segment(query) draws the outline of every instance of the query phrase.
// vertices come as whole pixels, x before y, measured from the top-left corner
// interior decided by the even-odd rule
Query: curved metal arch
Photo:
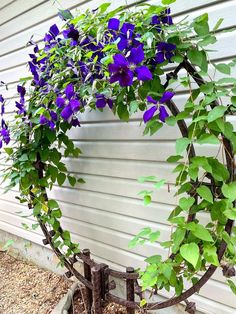
[[[80,259],[85,260],[92,266],[98,265],[97,263],[89,259],[82,253],[75,254],[73,259],[66,259],[61,251],[53,246],[51,231],[48,230],[46,225],[41,220],[39,215],[38,219],[40,226],[45,237],[44,244],[49,244],[59,259],[63,259],[65,267],[66,267],[71,275],[73,275],[87,287],[92,290],[92,283],[82,276],[73,266],[73,265],[76,260],[76,256]],[[202,276],[197,283],[182,293],[180,296],[171,298],[163,302],[147,303],[144,309],[151,310],[160,309],[172,306],[186,300],[195,293],[199,291],[202,286],[211,278],[217,268],[216,266],[210,265],[206,272]],[[185,69],[195,81],[199,87],[205,83],[202,77],[201,77],[187,59],[186,59],[172,72],[167,74],[167,82],[163,85],[167,89],[170,79],[173,77],[177,77],[178,73],[181,69]],[[233,151],[229,140],[222,134],[222,138],[226,159],[227,168],[230,174],[229,182],[234,181],[235,166],[233,161],[234,157]],[[117,297],[107,292],[106,299],[108,300],[124,306],[130,309],[139,309],[140,307],[138,302],[129,301]],[[129,279],[138,279],[138,274],[130,274],[123,272],[118,272],[109,268],[110,273],[120,278]],[[177,123],[183,137],[188,137],[188,129],[184,120],[177,121]],[[217,253],[219,261],[221,260],[228,245],[223,240],[219,245]],[[174,117],[180,112],[173,101],[169,101],[167,104],[168,108]],[[37,167],[39,178],[43,178],[43,174],[44,168],[39,156],[38,154]],[[196,155],[194,147],[191,143],[187,149],[189,152],[188,156],[189,160]],[[226,224],[225,231],[230,235],[233,225],[233,221],[229,219]],[[211,105],[212,109],[219,104],[215,100]],[[188,221],[192,221],[195,216],[190,214],[188,216]],[[42,190],[46,200],[48,199],[47,194],[45,189]],[[63,231],[61,226],[59,229],[62,234]]]

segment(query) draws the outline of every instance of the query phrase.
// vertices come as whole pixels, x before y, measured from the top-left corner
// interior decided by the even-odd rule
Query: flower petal
[[[129,46],[129,42],[127,38],[125,37],[124,39],[123,36],[119,36],[120,41],[118,42],[117,47],[120,51],[122,51],[128,47]]]
[[[108,29],[117,31],[119,30],[120,22],[119,20],[115,18],[111,18],[108,22]]]
[[[74,94],[74,88],[73,83],[72,85],[71,83],[67,85],[65,89],[65,92],[67,99],[71,100],[70,99],[74,96],[75,92]]]
[[[65,99],[61,97],[57,97],[56,101],[56,105],[60,108],[63,108],[65,104]]]
[[[70,105],[67,105],[62,111],[61,113],[61,117],[65,120],[69,120],[70,118],[73,114],[73,112]]]
[[[120,80],[121,74],[119,73],[115,73],[115,74],[111,76],[109,82],[112,83],[113,83]]]
[[[164,62],[165,60],[164,56],[164,52],[159,52],[156,54],[156,58],[155,59],[158,64],[160,64]]]
[[[130,23],[124,23],[121,28],[120,31],[122,32],[120,33],[127,34],[128,30],[129,31],[133,32],[135,27],[136,26]]]
[[[165,122],[166,119],[169,115],[166,110],[164,106],[160,106],[159,109],[159,119],[163,122]]]
[[[139,66],[141,67],[137,67],[136,70],[137,75],[138,79],[142,81],[151,80],[152,78],[152,74],[149,69],[145,66]]]
[[[119,82],[121,87],[130,86],[133,84],[133,77],[134,75],[132,71],[128,70],[128,71],[124,73],[121,76],[120,74]]]
[[[80,109],[81,105],[80,101],[76,99],[71,99],[69,105],[70,103],[71,108],[74,113],[78,111]]]
[[[50,27],[49,32],[55,37],[59,34],[59,30],[56,24],[54,24]]]
[[[106,105],[106,101],[104,95],[103,96],[103,97],[97,99],[96,103],[96,107],[99,108],[104,108]]]
[[[127,66],[129,65],[125,57],[121,54],[117,54],[113,56],[114,63],[117,65],[122,66]]]
[[[149,121],[151,118],[152,120],[152,118],[157,110],[157,107],[156,106],[152,106],[152,107],[148,109],[148,110],[144,112],[143,119],[145,123]]]
[[[150,96],[146,96],[148,97],[146,98],[149,103],[157,104],[158,102],[158,101],[154,99]]]
[[[160,105],[161,104],[168,102],[174,95],[174,93],[170,91],[167,91],[163,93],[163,95],[159,101]]]
[[[144,57],[144,52],[142,47],[141,45],[136,48],[133,48],[131,49],[129,57],[127,58],[130,63],[138,64],[142,62],[143,61],[145,56]]]

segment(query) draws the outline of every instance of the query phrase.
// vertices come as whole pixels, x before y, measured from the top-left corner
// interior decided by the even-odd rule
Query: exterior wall
[[[134,251],[128,249],[128,242],[140,229],[147,225],[161,231],[161,239],[168,239],[171,230],[166,220],[176,201],[173,196],[175,189],[173,185],[174,177],[171,171],[171,166],[165,163],[166,157],[174,151],[174,141],[180,134],[176,128],[163,129],[156,135],[151,138],[141,136],[143,129],[139,125],[142,117],[138,113],[129,124],[121,122],[114,117],[108,110],[102,113],[96,112],[87,112],[80,118],[83,122],[82,128],[73,130],[70,135],[75,141],[76,145],[82,149],[83,155],[78,159],[67,158],[65,162],[71,172],[78,174],[86,180],[86,184],[72,189],[67,182],[64,187],[55,186],[49,197],[55,198],[61,203],[64,216],[62,222],[64,227],[72,232],[74,239],[80,242],[82,248],[89,247],[97,260],[112,264],[119,269],[129,265],[136,267],[143,266],[144,257],[163,250],[158,244],[139,247]],[[29,75],[26,65],[31,47],[26,47],[26,43],[34,33],[34,40],[40,41],[51,24],[63,25],[57,16],[57,2],[41,0],[0,0],[0,80],[8,83],[8,91],[0,87],[0,93],[4,94],[9,100],[7,111],[11,116],[14,106],[14,102],[17,98],[15,92],[18,79]],[[221,25],[221,32],[217,33],[218,41],[211,49],[210,56],[214,62],[224,62],[236,56],[236,32],[227,33],[222,30],[236,25],[236,0],[200,0],[196,1],[178,0],[172,9],[176,22],[188,14],[190,18],[209,12],[211,26],[215,24],[219,17],[223,17],[225,22]],[[19,205],[15,197],[17,191],[11,191],[6,194],[2,194],[4,188],[0,187],[0,229],[39,244],[42,238],[40,231],[25,231],[20,224],[24,222],[29,225],[33,222],[31,217],[23,218],[15,212],[30,213],[24,205]],[[228,289],[220,272],[217,272],[199,294],[190,299],[196,300],[199,308],[203,313],[228,314],[236,313],[236,300]],[[171,184],[171,192],[164,188],[155,195],[152,204],[144,208],[142,202],[137,194],[144,187],[136,181],[139,176],[154,174],[161,178],[166,177]],[[82,1],[78,0],[60,0],[61,7],[75,9],[93,8],[104,2],[100,0]],[[178,93],[175,97],[177,105],[181,107],[187,97],[183,88],[178,88]],[[112,1],[112,7],[125,3],[132,4],[133,0]],[[209,145],[206,152],[212,155],[216,152],[216,148]],[[203,152],[200,146],[197,151]],[[151,0],[151,4],[159,2]],[[203,215],[201,219],[206,220]],[[204,154],[206,149],[204,145]]]

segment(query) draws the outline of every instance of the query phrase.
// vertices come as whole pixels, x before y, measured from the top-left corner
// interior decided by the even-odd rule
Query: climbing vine
[[[12,164],[2,173],[9,190],[19,185],[20,195],[17,197],[21,203],[27,203],[40,225],[48,225],[53,232],[52,237],[53,246],[65,253],[61,262],[79,252],[79,245],[71,240],[70,231],[61,229],[60,222],[62,212],[56,200],[48,199],[47,192],[56,184],[61,186],[66,182],[72,186],[83,183],[83,178],[78,178],[68,172],[63,158],[68,156],[76,158],[81,154],[80,149],[75,146],[71,137],[72,129],[81,127],[80,118],[85,111],[109,109],[123,121],[128,121],[136,112],[143,111],[144,136],[151,136],[163,128],[165,132],[169,132],[168,128],[178,126],[181,131],[182,137],[176,140],[176,154],[168,158],[167,162],[175,164],[177,205],[167,218],[172,227],[171,240],[159,243],[169,254],[165,260],[159,253],[146,258],[147,267],[139,272],[143,289],[151,288],[155,291],[174,288],[175,295],[179,296],[185,291],[184,282],[189,280],[195,286],[200,279],[199,272],[208,270],[212,274],[217,267],[222,267],[225,277],[235,276],[234,266],[236,262],[235,246],[236,242],[236,228],[232,226],[236,216],[235,200],[236,196],[235,165],[236,135],[232,121],[236,108],[236,79],[230,76],[232,68],[236,66],[236,59],[226,63],[210,63],[207,47],[216,42],[216,34],[222,22],[221,18],[213,29],[209,28],[207,12],[190,22],[183,20],[174,24],[168,6],[173,0],[163,0],[160,6],[142,4],[141,10],[124,10],[124,6],[109,12],[109,3],[105,3],[95,10],[86,12],[74,17],[69,10],[59,12],[59,17],[66,22],[61,33],[56,24],[52,25],[40,44],[36,44],[32,38],[29,43],[33,48],[28,65],[32,75],[27,78],[22,78],[17,88],[19,99],[16,103],[16,114],[13,121],[7,121],[4,117],[6,102],[0,96],[1,112],[0,146],[6,155],[6,162]],[[130,248],[150,242],[157,242],[161,232],[146,227],[130,243]],[[155,191],[169,183],[163,178],[149,176],[138,179],[141,183],[153,182]],[[218,149],[218,154],[212,156],[196,154],[196,146],[215,145]],[[188,99],[178,107],[175,102],[180,85],[188,92]],[[145,190],[141,192],[146,206],[150,203],[153,191]],[[236,287],[232,279],[226,280],[235,294]],[[203,224],[198,217],[200,213],[209,222]]]

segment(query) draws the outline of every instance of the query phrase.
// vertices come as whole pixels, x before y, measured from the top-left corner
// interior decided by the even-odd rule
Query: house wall
[[[70,230],[75,240],[80,242],[82,248],[90,248],[95,258],[100,261],[111,264],[118,269],[131,265],[137,267],[144,265],[143,261],[145,257],[156,252],[164,252],[158,244],[148,245],[132,250],[128,250],[128,243],[141,228],[148,226],[161,231],[161,240],[168,239],[171,231],[167,218],[177,200],[173,197],[175,190],[173,183],[175,178],[171,172],[172,167],[164,161],[174,151],[175,139],[181,135],[176,128],[164,128],[156,135],[150,138],[142,136],[143,126],[140,127],[141,113],[134,116],[129,124],[120,121],[108,110],[102,113],[98,112],[86,112],[81,117],[82,127],[71,131],[70,135],[83,153],[79,159],[66,158],[65,162],[69,170],[86,180],[86,184],[71,188],[67,182],[63,187],[56,186],[49,194],[61,203],[63,214],[62,224],[64,228]],[[8,83],[8,91],[0,86],[0,91],[8,100],[7,111],[10,116],[14,108],[14,102],[17,98],[16,87],[19,78],[29,76],[26,64],[31,48],[25,45],[33,33],[35,41],[41,41],[44,34],[53,23],[63,24],[57,16],[57,7],[70,8],[74,13],[77,9],[84,10],[88,8],[94,9],[104,1],[98,0],[83,1],[77,0],[62,0],[56,1],[34,0],[0,0],[0,80]],[[214,51],[209,53],[213,62],[224,62],[236,56],[236,32],[227,33],[221,31],[236,25],[236,0],[200,0],[196,1],[178,0],[171,8],[177,22],[187,15],[190,19],[208,11],[211,26],[215,25],[219,18],[223,16],[224,20],[217,35],[218,42],[210,48]],[[236,299],[229,290],[221,273],[217,272],[202,289],[198,295],[190,298],[197,301],[198,308],[204,313],[227,314],[236,313]],[[33,222],[32,217],[24,218],[15,212],[30,213],[25,206],[19,204],[15,198],[17,191],[13,190],[6,194],[0,194],[0,229],[41,245],[42,236],[40,230],[30,231],[25,231],[21,224],[23,222],[29,225]],[[170,185],[170,192],[165,187],[153,196],[153,203],[145,208],[137,193],[144,188],[136,179],[144,175],[157,175],[160,179],[167,178]],[[176,104],[181,107],[187,97],[184,89],[180,87],[175,98]],[[204,153],[211,155],[216,154],[217,147],[204,145]],[[133,4],[133,0],[112,1],[112,8],[124,3]],[[148,2],[158,4],[158,0],[153,0]],[[203,149],[198,147],[198,152],[203,154]],[[0,187],[2,193],[4,187]],[[203,221],[207,218],[202,216]],[[147,185],[147,189],[152,187]]]

